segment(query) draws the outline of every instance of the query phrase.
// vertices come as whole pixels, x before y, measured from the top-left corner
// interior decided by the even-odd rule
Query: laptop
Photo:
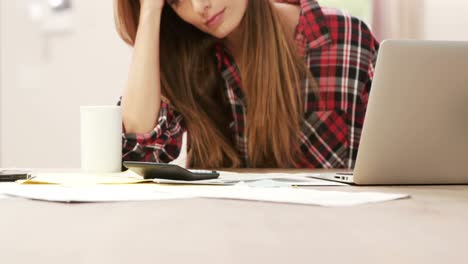
[[[422,41],[412,41],[390,40],[382,43],[378,58],[356,162],[353,173],[323,174],[320,178],[359,185],[397,185],[428,184],[468,184],[468,42]]]

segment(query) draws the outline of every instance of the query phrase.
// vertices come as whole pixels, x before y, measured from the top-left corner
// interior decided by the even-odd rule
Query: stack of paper
[[[321,191],[295,188],[291,186],[313,186],[330,185],[335,186],[344,184],[314,179],[315,174],[303,174],[268,173],[260,174],[221,172],[220,179],[198,182],[198,183],[178,181],[154,180],[163,184],[135,184],[153,182],[153,180],[146,180],[130,171],[112,174],[57,173],[38,174],[32,179],[24,181],[20,184],[0,184],[0,193],[11,196],[58,202],[106,202],[181,199],[198,197],[204,198],[244,200],[328,206],[349,206],[407,198],[410,196],[403,194],[388,194],[384,193]]]
[[[199,197],[205,198],[244,200],[313,205],[326,206],[348,206],[387,201],[398,199],[408,198],[408,195],[400,194],[370,193],[341,192],[331,191],[322,191],[294,188],[257,188],[246,186],[241,184],[233,186],[209,186],[173,185],[104,185],[86,186],[66,187],[58,185],[18,185],[10,186],[2,191],[7,195],[32,199],[60,202],[107,202],[175,199]]]
[[[0,199],[5,199],[10,197],[6,195],[5,196],[5,192],[11,188],[13,186],[17,186],[17,184],[16,183],[6,182],[1,182],[0,185]]]
[[[152,182],[152,180],[145,180],[141,177],[130,171],[125,171],[127,172],[115,173],[96,174],[90,173],[42,173],[34,174],[32,179],[26,180],[19,183],[26,184],[57,184],[65,186],[81,186],[86,185],[109,184],[134,184],[139,183]]]
[[[393,200],[409,198],[409,195],[403,194],[395,194],[368,192],[352,192],[330,191],[321,191],[308,189],[290,188],[254,188],[242,184],[234,186],[185,186],[181,187],[173,186],[157,186],[157,190],[171,193],[196,197],[223,199],[263,201],[267,202],[301,204],[335,207],[360,205],[363,204],[389,201]]]
[[[89,186],[84,185],[72,187],[68,186],[52,185],[12,185],[7,188],[2,188],[5,195],[26,198],[36,200],[40,200],[56,202],[108,202],[131,201],[138,201],[161,200],[173,199],[194,198],[188,195],[154,190],[153,185],[99,185]]]

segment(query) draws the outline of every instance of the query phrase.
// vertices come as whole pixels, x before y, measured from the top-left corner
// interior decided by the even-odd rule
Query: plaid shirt
[[[300,5],[301,13],[296,30],[296,42],[301,55],[318,83],[320,95],[319,99],[310,91],[305,90],[304,115],[298,137],[301,143],[300,148],[305,158],[300,167],[307,168],[353,168],[356,160],[374,69],[379,44],[367,26],[361,21],[338,10],[323,8],[314,0],[284,0],[276,2],[286,2]],[[123,134],[123,159],[135,161],[169,162],[178,157],[182,143],[182,136],[185,131],[183,118],[169,102],[162,101],[157,125],[150,134]],[[232,58],[223,47],[218,47],[215,54],[218,61],[218,68],[225,81],[224,94],[228,99],[232,110],[231,127],[235,144],[243,163],[243,167],[249,167],[245,126],[246,115],[245,98],[241,88],[240,76]]]

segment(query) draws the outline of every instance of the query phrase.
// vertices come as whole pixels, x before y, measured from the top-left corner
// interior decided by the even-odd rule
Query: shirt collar
[[[321,7],[316,0],[299,0],[301,10],[298,24],[295,32],[297,44],[301,54],[308,48],[313,49],[318,48],[327,44],[331,43],[331,38],[329,29],[326,23],[325,16]],[[217,59],[218,69],[221,70],[225,59],[225,47],[219,43],[215,47],[215,52]]]
[[[322,9],[316,0],[300,0],[301,12],[298,25],[296,29],[296,37],[297,41],[301,42],[309,48],[314,49],[330,43],[331,39],[329,29],[326,23],[325,16]]]

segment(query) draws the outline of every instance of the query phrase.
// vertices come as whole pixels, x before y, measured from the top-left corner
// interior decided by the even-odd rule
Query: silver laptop
[[[322,178],[361,185],[439,184],[468,184],[468,42],[410,41],[386,41],[381,44],[374,80],[372,86],[354,173],[324,174]]]

